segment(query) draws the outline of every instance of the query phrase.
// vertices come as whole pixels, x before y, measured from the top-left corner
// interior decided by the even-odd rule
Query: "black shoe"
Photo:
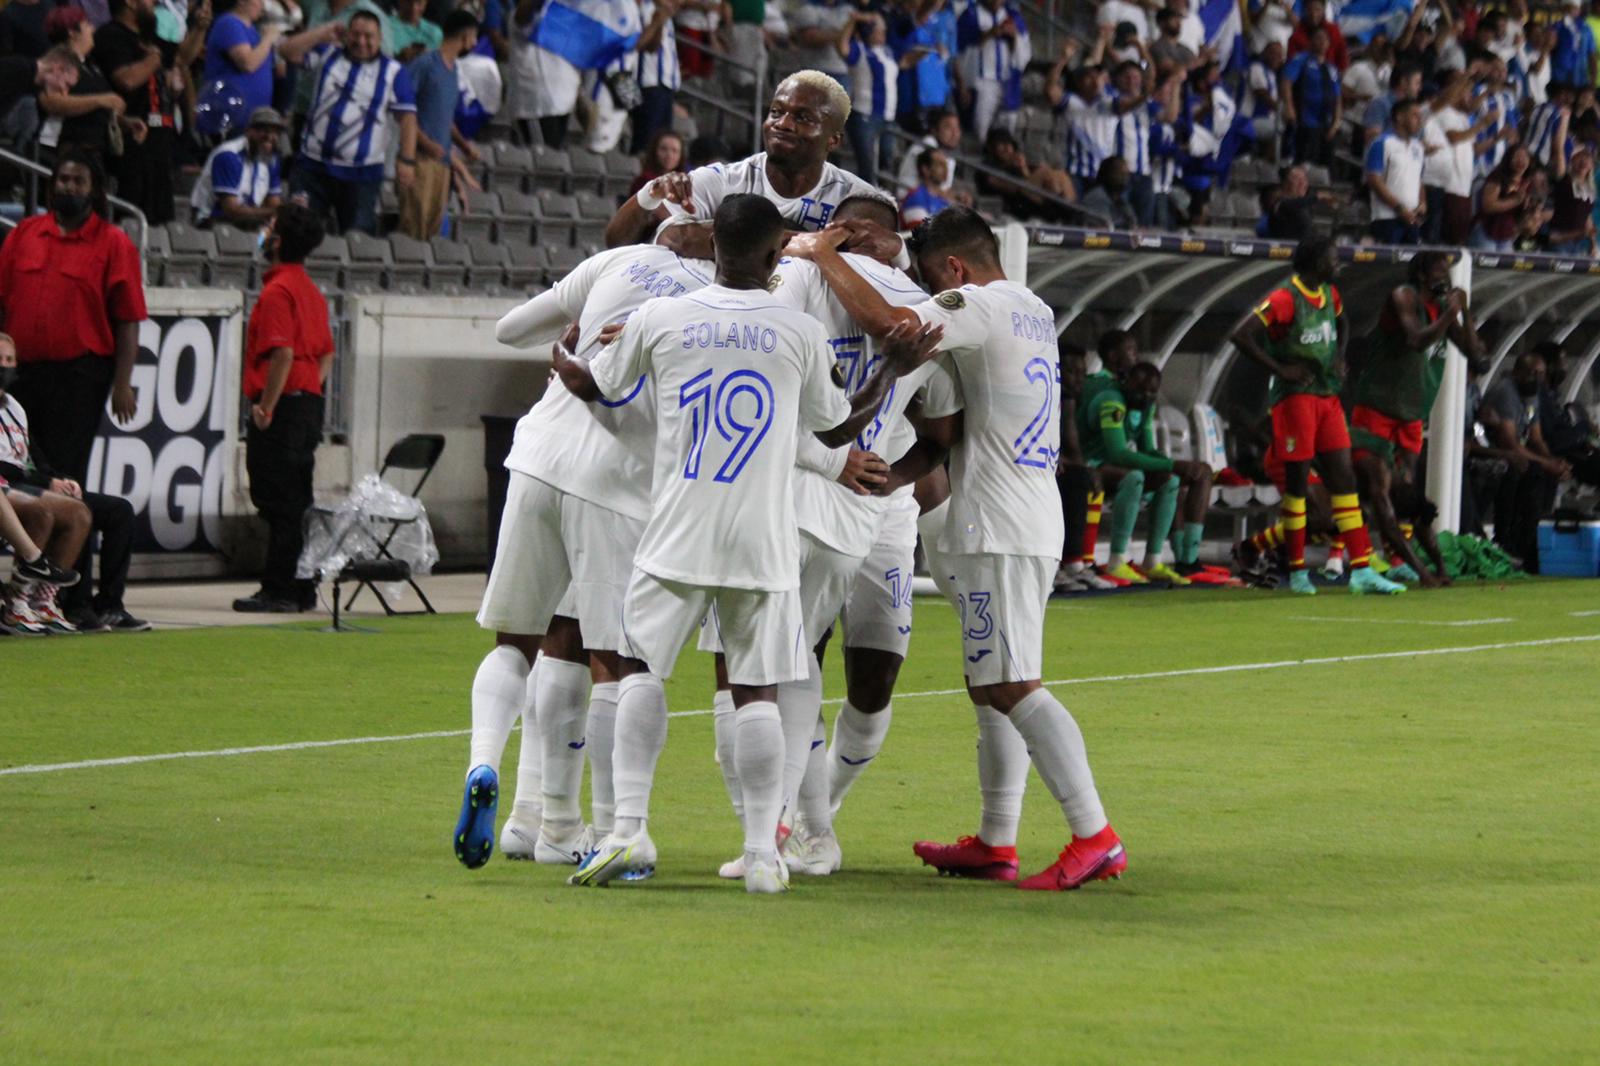
[[[24,580],[44,583],[60,587],[70,587],[78,583],[79,576],[76,571],[59,567],[41,552],[39,557],[30,562],[18,561],[14,569],[14,577]]]
[[[109,631],[112,627],[108,617],[97,612],[90,608],[85,607],[66,613],[67,621],[76,627],[81,633],[96,633]]]
[[[231,606],[234,611],[244,613],[299,613],[300,609],[297,602],[285,599],[268,593],[263,589],[247,597],[236,599]]]
[[[152,627],[148,621],[136,618],[130,614],[124,609],[119,607],[101,613],[99,617],[104,627],[113,632],[138,632],[149,631]]]
[[[297,594],[298,607],[301,612],[316,610],[319,605],[318,591],[316,585],[300,588]]]

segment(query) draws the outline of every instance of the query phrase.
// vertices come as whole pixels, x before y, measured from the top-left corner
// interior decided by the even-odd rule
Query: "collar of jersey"
[[[1308,289],[1297,274],[1291,276],[1291,282],[1309,302],[1320,309],[1325,298],[1321,290]]]

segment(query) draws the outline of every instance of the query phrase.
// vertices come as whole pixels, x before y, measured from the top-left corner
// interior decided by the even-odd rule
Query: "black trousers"
[[[1528,572],[1537,574],[1537,533],[1539,520],[1550,515],[1557,485],[1553,479],[1538,468],[1531,466],[1520,474],[1509,468],[1499,483],[1494,504],[1495,542],[1509,553],[1523,559]]]
[[[130,139],[126,142],[123,155],[112,160],[112,172],[117,180],[117,196],[132,202],[145,212],[150,226],[162,225],[174,218],[174,184],[173,180],[176,131],[164,127],[149,130],[144,144],[134,144]]]
[[[1087,523],[1088,496],[1094,484],[1087,466],[1068,466],[1057,474],[1057,483],[1060,494],[1065,529],[1062,561],[1068,562],[1077,560],[1082,553]]]
[[[62,475],[86,483],[93,444],[101,425],[114,376],[114,358],[87,355],[64,361],[21,363],[16,384],[10,391],[29,413],[30,434],[43,459]]]
[[[250,423],[246,435],[246,463],[252,503],[268,525],[268,550],[260,584],[267,594],[292,599],[299,597],[308,584],[296,580],[295,569],[304,544],[304,516],[313,502],[313,480],[315,451],[322,434],[324,402],[321,396],[305,394],[280,398],[272,422],[265,431]]]
[[[642,103],[631,112],[633,133],[630,148],[630,153],[639,154],[645,150],[654,134],[660,130],[671,128],[673,115],[674,90],[661,86],[642,87]]]
[[[69,611],[88,606],[98,613],[122,609],[132,551],[134,528],[134,512],[131,504],[123,498],[94,492],[84,492],[83,501],[91,512],[91,537],[74,567],[81,575],[80,582],[64,592],[63,606]],[[94,563],[93,537],[99,535],[99,580],[92,597],[91,592]]]

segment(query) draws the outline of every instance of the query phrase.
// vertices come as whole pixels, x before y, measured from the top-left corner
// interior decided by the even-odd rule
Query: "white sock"
[[[1106,566],[1107,571],[1114,570],[1123,565],[1126,561],[1125,555],[1119,553],[1112,553],[1108,558]]]
[[[536,706],[543,753],[543,820],[559,836],[567,835],[581,823],[580,798],[584,759],[586,703],[590,676],[589,665],[545,657],[538,672]]]
[[[847,792],[869,763],[880,751],[891,721],[892,703],[875,713],[866,714],[856,708],[846,699],[835,721],[832,744],[828,751],[830,805],[836,811]]]
[[[542,746],[537,717],[537,688],[544,658],[541,652],[536,657],[527,679],[521,714],[522,723],[515,795],[511,817],[530,830],[537,832],[542,822]]]
[[[777,705],[783,728],[785,758],[783,776],[783,809],[792,814],[796,809],[800,784],[804,775],[821,705],[822,681],[819,667],[814,658],[809,658],[810,670],[806,679],[777,685]]]
[[[615,681],[592,685],[586,725],[587,749],[591,774],[591,818],[597,837],[607,834],[613,829],[615,805],[613,774],[613,754],[616,728],[618,685]]]
[[[830,800],[826,724],[819,712],[813,736],[810,741],[807,762],[799,790],[798,811],[810,833],[831,832],[833,824],[833,806]]]
[[[613,776],[616,805],[613,835],[630,838],[642,829],[648,817],[649,801],[656,764],[665,742],[668,722],[663,680],[648,672],[627,676],[619,682],[615,741],[613,751]]]
[[[782,791],[784,772],[784,735],[778,705],[762,701],[746,704],[736,712],[736,759],[743,799],[746,856],[775,857],[775,837],[782,808]]]
[[[978,769],[982,806],[979,836],[986,844],[998,847],[1015,845],[1029,766],[1029,756],[1026,743],[1006,716],[987,706],[974,706],[978,727]]]
[[[729,798],[736,817],[743,822],[743,799],[736,761],[736,728],[735,707],[730,690],[717,690],[714,695],[713,703],[715,748],[717,759]]]
[[[1009,716],[1011,723],[1026,742],[1035,767],[1062,808],[1074,837],[1092,837],[1107,825],[1088,762],[1085,744],[1079,727],[1068,711],[1048,690],[1038,689],[1014,706]]]
[[[475,676],[471,692],[472,725],[468,773],[479,766],[487,765],[498,774],[500,760],[512,727],[523,708],[530,666],[520,650],[508,645],[496,645],[482,660]]]

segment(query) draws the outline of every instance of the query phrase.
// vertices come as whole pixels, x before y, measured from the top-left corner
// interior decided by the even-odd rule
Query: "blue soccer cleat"
[[[498,780],[496,772],[488,765],[480,765],[469,773],[466,780],[460,815],[453,834],[453,846],[457,859],[469,869],[476,869],[485,865],[493,854],[495,821],[498,795]]]
[[[1390,567],[1385,576],[1388,580],[1401,582],[1407,584],[1416,584],[1420,582],[1420,575],[1408,564],[1402,563]]]
[[[1368,566],[1353,570],[1350,578],[1349,591],[1354,595],[1376,594],[1381,595],[1396,595],[1406,591],[1406,586],[1388,579],[1374,572]]]
[[[1311,580],[1308,570],[1298,569],[1290,572],[1289,591],[1294,594],[1310,596],[1316,595],[1317,591]]]

